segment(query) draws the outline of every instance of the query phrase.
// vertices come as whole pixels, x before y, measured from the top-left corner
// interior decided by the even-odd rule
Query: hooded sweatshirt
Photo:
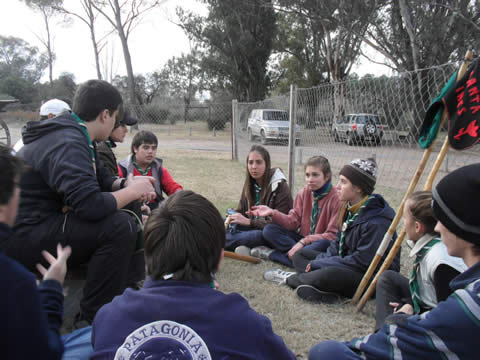
[[[325,252],[320,253],[311,263],[312,270],[320,269],[324,267],[331,266],[343,267],[352,270],[364,273],[366,272],[395,215],[394,211],[382,196],[377,194],[373,194],[367,205],[358,216],[355,220],[345,231],[343,250],[343,256],[339,256],[339,244],[341,231],[338,232],[336,240],[332,242]],[[392,270],[399,271],[400,267],[400,251],[396,256],[390,268]],[[387,255],[396,238],[395,233],[386,253]]]
[[[71,114],[65,113],[60,116],[41,122],[34,121],[27,123],[23,136],[24,146],[19,155],[24,158],[29,168],[22,178],[21,189],[21,198],[16,225],[40,223],[54,213],[61,213],[65,206],[71,209],[79,218],[89,221],[97,221],[117,211],[117,202],[111,193],[113,180],[104,167],[97,155],[95,170],[92,163],[92,157],[87,139],[81,128]]]

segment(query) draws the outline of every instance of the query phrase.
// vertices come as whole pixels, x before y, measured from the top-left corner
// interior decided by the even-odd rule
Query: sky
[[[205,14],[205,7],[194,0],[166,0],[161,7],[150,11],[132,32],[129,39],[129,45],[133,68],[135,74],[152,72],[161,69],[171,57],[190,52],[190,45],[188,39],[181,28],[174,24],[175,18],[175,7],[180,6],[201,14]],[[96,77],[96,71],[91,41],[88,27],[78,19],[74,19],[66,24],[59,19],[52,22],[54,36],[53,40],[56,57],[53,70],[53,78],[57,78],[63,72],[74,73],[77,84]],[[39,39],[44,35],[44,26],[41,15],[34,12],[19,0],[2,0],[2,10],[0,14],[0,35],[18,37],[22,39],[44,51],[44,47]],[[108,37],[108,41],[101,54],[102,72],[105,79],[110,80],[116,75],[126,75],[122,49],[117,35],[114,33]],[[382,74],[389,74],[388,68],[370,63],[364,59],[352,70],[361,76],[367,73]],[[108,33],[111,28],[100,16],[97,23],[99,35]],[[79,9],[79,0],[64,0],[65,6]],[[43,76],[42,81],[48,81],[48,70]]]
[[[146,73],[160,69],[171,57],[189,52],[190,47],[188,39],[181,28],[174,24],[175,16],[175,7],[180,5],[199,13],[205,12],[204,8],[194,0],[167,0],[160,8],[151,10],[131,33],[129,40],[129,45],[134,73]],[[73,72],[77,82],[82,82],[92,78],[96,78],[96,71],[92,45],[88,26],[76,18],[68,24],[64,24],[59,20],[53,20],[54,46],[56,60],[54,64],[53,77],[57,78],[62,72]],[[34,12],[19,0],[1,0],[2,11],[0,11],[0,34],[4,36],[13,36],[21,38],[42,50],[44,49],[38,37],[42,37],[44,33],[44,27],[41,15]],[[126,75],[122,49],[116,33],[108,36],[108,43],[101,55],[102,61],[113,75]],[[111,28],[100,16],[98,21],[99,35],[108,33]],[[80,9],[78,0],[64,0],[65,6]],[[48,70],[41,79],[45,82],[48,78]]]

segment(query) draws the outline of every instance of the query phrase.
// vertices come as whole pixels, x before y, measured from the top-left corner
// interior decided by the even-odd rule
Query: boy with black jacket
[[[120,180],[114,180],[108,173],[96,154],[95,142],[106,140],[112,131],[117,117],[123,110],[121,94],[111,85],[102,80],[89,80],[77,89],[73,103],[73,111],[42,122],[29,122],[23,135],[24,145],[21,154],[30,168],[22,179],[22,188],[19,212],[14,229],[14,235],[6,244],[5,253],[32,270],[40,258],[41,249],[54,253],[57,243],[71,246],[74,255],[69,259],[69,265],[75,266],[88,263],[87,277],[80,305],[80,311],[76,320],[91,323],[98,309],[124,290],[127,284],[143,279],[143,257],[135,255],[136,227],[130,215],[117,211],[135,199],[150,199],[155,196],[151,178],[129,178],[120,190]]]

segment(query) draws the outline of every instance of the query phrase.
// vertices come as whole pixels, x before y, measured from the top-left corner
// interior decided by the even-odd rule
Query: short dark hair
[[[166,275],[173,274],[173,280],[180,280],[207,283],[213,281],[213,275],[218,268],[221,252],[225,245],[226,240],[224,222],[218,210],[208,199],[191,191],[181,190],[170,196],[162,203],[160,207],[152,212],[146,224],[144,232],[145,237],[144,248],[146,268],[147,275],[154,280],[162,280]]]
[[[319,155],[317,156],[313,156],[308,159],[304,167],[304,172],[308,166],[311,166],[319,168],[322,172],[325,178],[326,178],[330,179],[332,173],[330,164],[327,158],[323,156]]]
[[[0,144],[0,205],[4,205],[9,202],[14,192],[16,182],[18,182],[20,177],[23,172],[23,161],[15,156],[10,148]]]
[[[117,110],[123,113],[123,100],[118,90],[106,81],[100,80],[89,80],[79,86],[74,97],[72,110],[76,114],[83,120],[87,122],[94,121],[101,112],[107,109],[111,115]]]
[[[158,140],[156,136],[153,132],[144,130],[142,130],[135,134],[135,135],[132,140],[131,147],[131,151],[132,155],[134,152],[134,148],[138,148],[143,144],[151,144],[158,145]]]

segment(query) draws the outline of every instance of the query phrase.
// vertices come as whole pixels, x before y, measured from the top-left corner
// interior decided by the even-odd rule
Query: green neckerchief
[[[414,307],[414,313],[419,315],[420,309],[420,299],[419,286],[418,282],[417,275],[421,262],[425,256],[433,246],[442,241],[438,238],[434,238],[427,243],[417,254],[415,258],[411,274],[409,281],[409,286],[411,294]]]
[[[96,161],[94,147],[91,139],[88,133],[87,129],[86,124],[78,115],[73,112],[70,114],[72,114],[78,124],[81,128],[85,136],[86,136],[89,147],[92,160],[92,163],[95,174],[96,172]]]
[[[343,223],[340,236],[339,247],[339,256],[343,258],[343,247],[344,243],[345,233],[349,226],[355,221],[358,216],[367,205],[372,198],[374,198],[374,196],[370,195],[364,202],[358,210],[354,213],[351,213],[353,212],[347,210],[347,218]]]
[[[262,187],[255,182],[254,181],[255,197],[255,205],[259,205],[260,203],[260,196],[262,189]]]
[[[109,149],[112,149],[113,148],[113,144],[111,140],[109,139],[105,141],[105,142]]]
[[[312,191],[313,200],[312,201],[312,210],[310,220],[310,234],[314,234],[315,232],[316,225],[319,212],[318,202],[328,194],[332,187],[331,183],[329,180],[322,188],[316,191]]]
[[[144,176],[148,175],[148,174],[152,167],[152,163],[150,163],[147,167],[145,171],[143,170],[142,169],[136,161],[135,155],[132,155],[132,162],[134,166],[139,173]]]

